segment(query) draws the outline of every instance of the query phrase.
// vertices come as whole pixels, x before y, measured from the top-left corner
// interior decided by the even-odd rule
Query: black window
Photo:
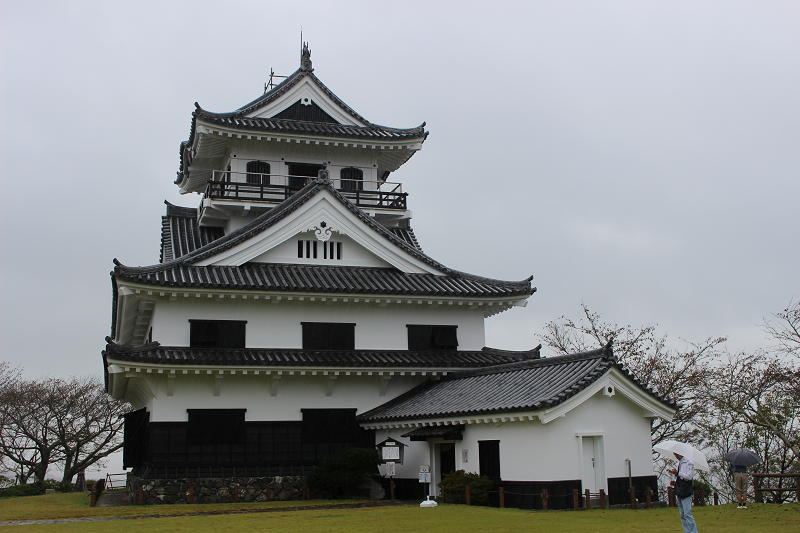
[[[479,461],[480,475],[488,477],[495,481],[500,480],[500,440],[489,440],[487,441],[478,441],[479,447]]]
[[[247,172],[247,183],[252,184],[270,184],[270,164],[262,161],[249,161],[246,166]]]
[[[457,335],[457,326],[439,325],[407,325],[408,333],[408,349],[417,351],[440,350],[456,350],[458,346]]]
[[[302,322],[302,328],[303,332],[302,337],[302,343],[303,349],[312,350],[354,350],[355,338],[355,324],[341,323],[314,323]]]
[[[243,443],[245,439],[245,415],[246,409],[188,409],[188,425],[187,440],[191,444]]]
[[[358,190],[359,191],[363,190],[363,171],[360,169],[349,167],[351,168],[343,168],[340,172],[341,190],[354,191]]]
[[[288,163],[289,175],[289,179],[288,184],[290,188],[298,189],[304,187],[308,182],[308,178],[316,178],[320,169],[322,168],[322,165],[314,164],[292,163]]]
[[[203,348],[245,348],[245,339],[246,321],[212,320],[190,320],[190,347]]]

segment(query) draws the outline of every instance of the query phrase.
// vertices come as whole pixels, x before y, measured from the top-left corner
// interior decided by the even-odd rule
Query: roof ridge
[[[612,363],[617,363],[612,353],[610,357],[608,353],[610,346],[608,345],[602,348],[573,354],[560,355],[551,357],[542,357],[511,363],[506,363],[489,367],[484,367],[478,370],[459,371],[448,375],[445,379],[450,380],[454,380],[477,376],[503,373],[533,368],[565,364],[583,360],[589,360],[594,359],[605,360]],[[538,351],[541,347],[541,343],[537,348],[531,351]]]

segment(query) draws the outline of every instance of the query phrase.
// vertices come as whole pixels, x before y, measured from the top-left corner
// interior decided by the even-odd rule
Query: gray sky
[[[100,373],[104,338],[110,332],[112,258],[132,266],[157,263],[163,200],[194,207],[200,196],[180,196],[173,182],[179,163],[179,143],[188,138],[194,101],[211,111],[231,111],[260,95],[271,68],[286,76],[299,66],[300,27],[311,46],[315,72],[328,87],[371,122],[406,128],[426,122],[431,134],[421,151],[391,177],[408,191],[415,231],[425,252],[450,267],[483,276],[519,280],[533,273],[538,290],[525,309],[515,309],[487,320],[487,345],[510,349],[532,348],[545,322],[565,315],[578,317],[582,301],[607,318],[630,324],[656,323],[675,342],[729,335],[729,350],[754,349],[766,343],[756,324],[800,295],[798,225],[800,179],[800,2],[532,2],[207,2],[1,1],[0,9],[0,121],[2,176],[0,235],[1,358],[35,376]]]

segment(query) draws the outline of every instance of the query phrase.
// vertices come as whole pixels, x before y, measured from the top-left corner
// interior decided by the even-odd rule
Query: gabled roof
[[[224,228],[200,226],[198,220],[198,209],[178,206],[165,201],[166,207],[166,215],[162,217],[161,248],[160,263],[166,263],[190,253],[224,236]],[[421,252],[423,251],[411,227],[407,227],[386,228],[401,240],[412,246]]]
[[[125,346],[116,344],[107,336],[107,345],[103,353],[104,359],[142,364],[205,366],[321,367],[374,368],[477,368],[505,363],[522,361],[539,358],[539,349],[513,352],[486,348],[479,351],[430,351],[426,352],[403,350],[343,350],[317,351],[298,349],[222,349],[161,346],[158,342],[137,346]]]
[[[412,141],[424,142],[428,134],[425,130],[425,122],[415,128],[393,128],[372,123],[356,112],[339,98],[316,77],[310,65],[310,51],[304,47],[300,68],[277,86],[251,102],[232,112],[217,113],[204,110],[196,101],[192,119],[189,139],[180,144],[180,166],[175,183],[180,185],[185,181],[187,168],[190,163],[191,154],[186,150],[194,145],[198,120],[210,124],[247,131],[286,133],[338,138],[350,138],[368,140],[373,142]],[[316,115],[300,116],[290,113],[277,113],[271,117],[254,117],[253,114],[266,107],[288,93],[303,80],[307,80],[323,93],[343,115],[351,117],[356,124],[340,124],[322,111]],[[310,101],[309,107],[317,105]]]
[[[372,219],[336,190],[328,180],[317,178],[293,196],[239,229],[169,261],[146,267],[127,267],[115,259],[114,279],[130,282],[172,287],[219,288],[235,290],[272,290],[294,292],[327,292],[338,293],[483,297],[528,297],[535,291],[530,284],[533,276],[521,281],[502,281],[472,275],[450,269],[434,260]],[[362,222],[385,239],[387,245],[420,261],[444,275],[406,273],[390,268],[337,267],[300,265],[282,265],[259,263],[246,263],[240,266],[215,266],[198,264],[265,231],[302,206],[321,191],[327,191]]]
[[[674,409],[678,406],[644,387],[619,364],[610,344],[603,348],[576,354],[537,359],[448,374],[439,381],[429,381],[396,398],[358,416],[359,423],[367,423],[506,413],[541,410],[556,407],[587,388],[612,369],[618,369],[629,377],[637,387],[656,400]]]

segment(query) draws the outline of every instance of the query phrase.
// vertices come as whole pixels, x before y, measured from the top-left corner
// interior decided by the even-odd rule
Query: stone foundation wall
[[[235,486],[238,485],[239,502],[267,501],[267,487],[269,487],[270,501],[302,500],[305,478],[300,476],[267,477],[255,478],[205,478],[144,480],[129,473],[127,480],[127,491],[132,503],[137,505],[139,488],[143,488],[143,503],[148,505],[161,504],[188,504],[190,487],[194,487],[194,503],[234,503]]]

